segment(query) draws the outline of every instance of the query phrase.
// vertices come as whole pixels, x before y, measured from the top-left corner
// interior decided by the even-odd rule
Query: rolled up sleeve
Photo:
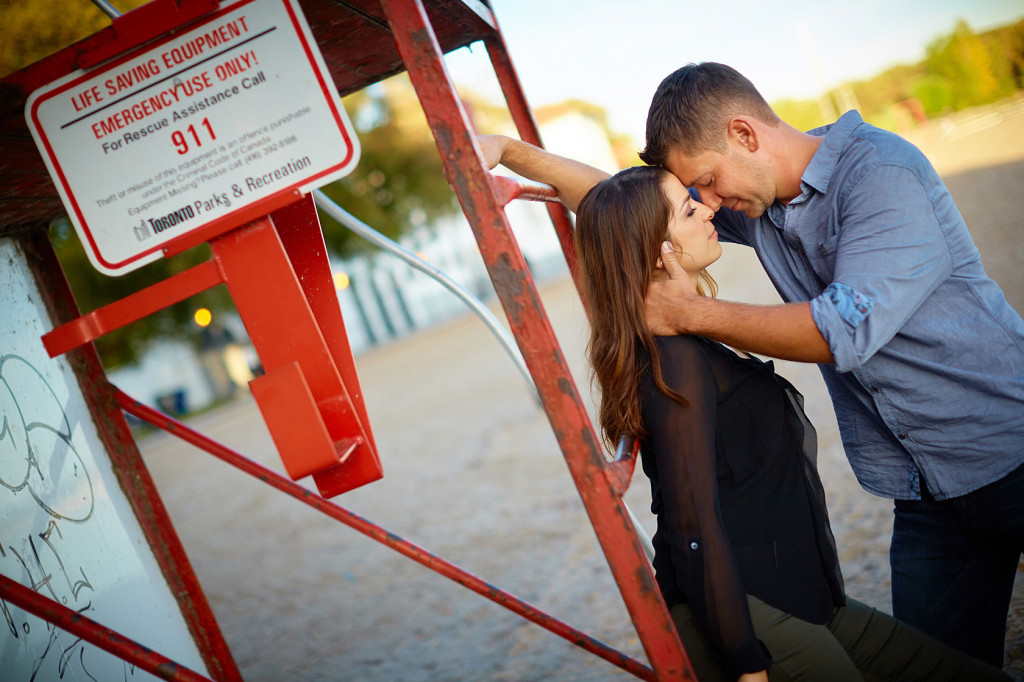
[[[825,257],[834,256],[834,278],[822,293],[811,301],[812,315],[832,351],[838,371],[845,372],[859,368],[895,336],[910,317],[952,271],[952,260],[932,202],[924,186],[912,170],[896,165],[881,165],[868,170],[839,202],[839,222],[834,243],[821,246]]]

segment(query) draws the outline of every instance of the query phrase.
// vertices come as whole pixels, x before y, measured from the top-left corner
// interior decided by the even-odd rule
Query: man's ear
[[[759,142],[757,130],[753,123],[752,119],[746,116],[737,116],[729,121],[727,128],[727,139],[749,152],[756,152],[759,148]]]

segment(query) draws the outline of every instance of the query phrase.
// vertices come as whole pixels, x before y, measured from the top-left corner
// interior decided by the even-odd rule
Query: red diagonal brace
[[[104,306],[60,326],[42,336],[43,343],[50,357],[56,357],[110,332],[224,282],[215,262],[208,261],[168,278],[108,305]]]
[[[445,69],[442,53],[420,0],[381,0],[381,4],[438,146],[448,180],[455,191],[477,239],[486,266],[535,383],[578,490],[646,652],[659,679],[695,679],[672,619],[655,583],[653,573],[633,529],[629,515],[604,467],[606,461],[551,327],[523,257],[517,245],[472,133],[471,125]]]
[[[208,678],[103,626],[87,617],[0,574],[0,598],[36,616],[56,625],[74,635],[162,679],[183,682],[211,682]]]
[[[125,411],[148,423],[190,443],[244,472],[287,494],[333,519],[340,522],[412,560],[465,587],[643,680],[655,680],[653,671],[638,661],[542,611],[530,604],[466,571],[421,547],[332,502],[318,497],[305,488],[287,479],[164,414],[140,403],[118,389],[114,389],[118,402]]]

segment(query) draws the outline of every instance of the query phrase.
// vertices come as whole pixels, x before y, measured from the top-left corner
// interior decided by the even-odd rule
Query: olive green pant
[[[825,625],[814,625],[772,607],[753,597],[748,597],[755,632],[771,653],[774,662],[768,674],[771,682],[875,682],[948,681],[981,682],[986,680],[1009,682],[1009,676],[918,631],[890,616],[849,598],[846,606],[837,609],[831,621]],[[689,608],[684,604],[676,604],[671,612],[699,682],[732,682],[712,656]]]

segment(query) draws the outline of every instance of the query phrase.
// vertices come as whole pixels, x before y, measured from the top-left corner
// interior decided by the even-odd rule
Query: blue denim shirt
[[[986,275],[971,236],[949,192],[923,154],[904,139],[865,123],[857,112],[848,112],[832,125],[809,132],[825,138],[802,176],[801,194],[786,205],[776,202],[758,220],[721,208],[713,221],[724,240],[753,246],[784,301],[810,301],[813,317],[833,353],[835,364],[820,366],[832,398],[846,453],[862,487],[875,494],[898,499],[920,499],[920,476],[936,499],[954,498],[998,480],[1024,462],[1024,322],[1007,302],[999,286]]]

